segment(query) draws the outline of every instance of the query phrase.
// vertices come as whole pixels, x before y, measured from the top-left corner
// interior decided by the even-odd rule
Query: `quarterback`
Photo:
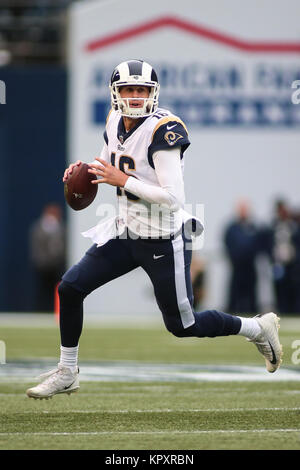
[[[168,331],[178,337],[212,337],[234,335],[242,335],[255,344],[264,358],[268,372],[274,372],[280,367],[282,352],[278,334],[279,318],[272,312],[249,319],[215,310],[195,312],[193,308],[193,298],[190,274],[191,255],[189,234],[184,228],[189,218],[183,208],[185,202],[183,172],[185,154],[190,144],[187,128],[182,120],[166,109],[159,108],[158,103],[160,87],[156,73],[152,66],[142,60],[129,60],[118,65],[113,72],[109,86],[111,95],[111,110],[107,118],[102,153],[90,165],[90,172],[98,177],[92,184],[108,184],[116,187],[119,213],[115,219],[96,227],[85,233],[94,242],[82,259],[65,273],[59,286],[60,310],[60,357],[57,368],[42,376],[40,384],[27,390],[27,396],[35,398],[49,398],[58,393],[72,393],[79,389],[78,351],[83,322],[83,302],[86,296],[106,283],[138,267],[142,267],[152,282],[157,303]],[[82,165],[80,160],[65,169],[63,181],[67,180],[76,165]]]

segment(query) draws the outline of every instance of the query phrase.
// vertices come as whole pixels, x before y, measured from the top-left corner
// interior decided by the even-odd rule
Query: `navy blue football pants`
[[[238,317],[214,310],[208,310],[200,312],[193,312],[193,295],[190,274],[190,267],[192,251],[188,249],[188,241],[180,234],[174,239],[162,239],[122,238],[112,239],[102,246],[93,245],[86,253],[82,259],[65,273],[59,286],[61,345],[67,347],[73,347],[78,345],[83,323],[83,302],[85,297],[93,291],[106,283],[139,267],[144,269],[152,282],[157,303],[161,311],[166,328],[177,337],[211,337],[231,335],[239,332],[241,325],[241,321]]]

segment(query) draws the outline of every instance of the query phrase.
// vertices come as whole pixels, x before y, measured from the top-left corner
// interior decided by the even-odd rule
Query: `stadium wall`
[[[1,163],[0,184],[0,311],[32,311],[34,307],[34,274],[29,260],[28,243],[28,232],[31,225],[39,216],[44,206],[50,202],[57,202],[65,210],[64,198],[61,177],[65,168],[66,154],[66,71],[64,67],[33,67],[32,68],[4,67],[0,69],[0,79],[6,83],[6,105],[0,105],[0,159]]]

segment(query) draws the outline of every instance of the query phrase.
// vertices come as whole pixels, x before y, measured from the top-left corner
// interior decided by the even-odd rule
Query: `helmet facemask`
[[[112,108],[117,111],[123,116],[134,118],[146,117],[152,115],[156,110],[158,106],[158,101],[159,91],[160,85],[156,82],[145,83],[144,81],[137,80],[131,83],[127,82],[126,83],[117,81],[110,85],[111,95],[111,100]],[[143,98],[139,97],[135,98],[131,97],[125,98],[120,96],[120,88],[126,86],[145,86],[150,89],[149,97]],[[144,101],[143,106],[139,107],[130,106],[130,101],[136,101]]]

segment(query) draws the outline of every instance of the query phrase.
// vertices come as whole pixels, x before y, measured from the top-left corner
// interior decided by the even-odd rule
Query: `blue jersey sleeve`
[[[189,147],[190,143],[187,130],[184,124],[180,119],[170,116],[170,117],[162,119],[162,122],[158,124],[154,130],[152,138],[152,142],[148,148],[148,160],[151,167],[154,168],[153,159],[153,154],[157,151],[170,149],[180,147],[181,151],[181,159],[185,151]]]

